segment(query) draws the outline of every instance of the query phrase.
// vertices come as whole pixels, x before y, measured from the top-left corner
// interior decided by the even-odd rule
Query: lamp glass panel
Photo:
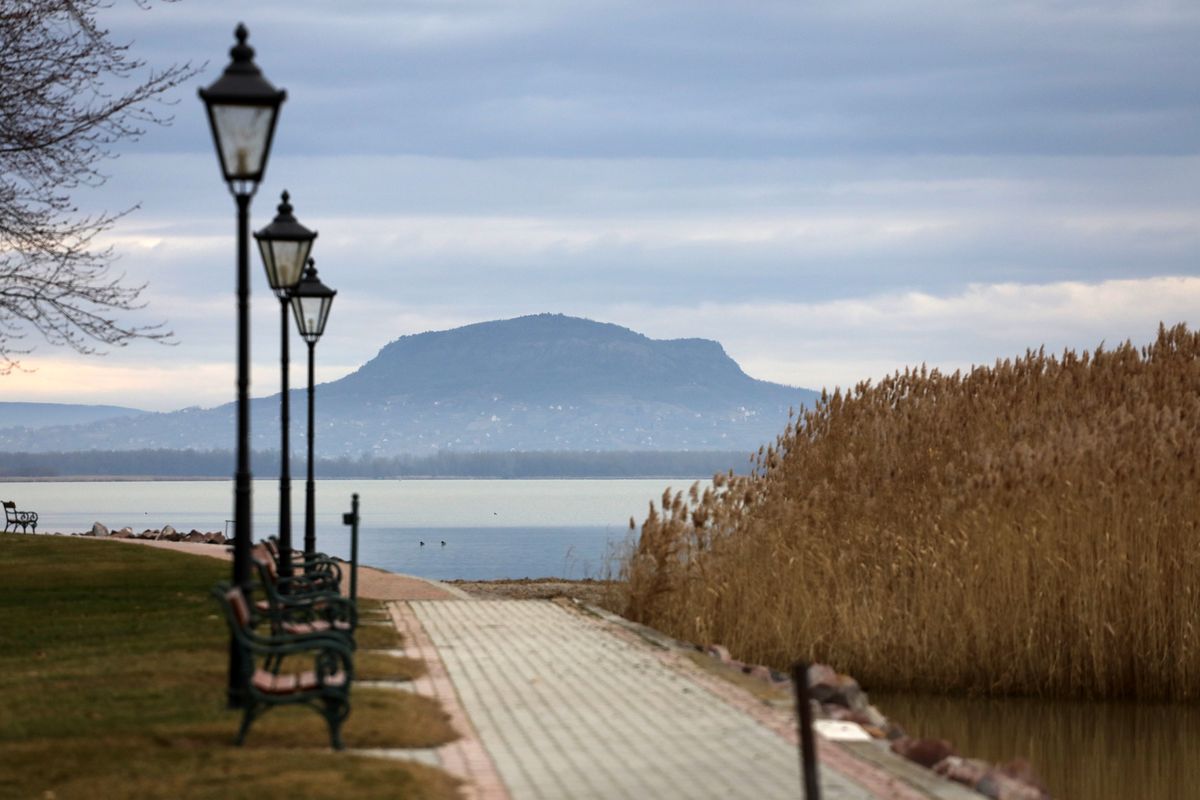
[[[262,173],[268,140],[276,108],[269,106],[224,105],[215,104],[211,111],[226,178],[232,180],[251,178]]]
[[[273,289],[293,288],[299,281],[311,247],[311,241],[274,240],[269,242],[260,239],[260,245],[264,251],[264,261],[267,265],[268,279]],[[270,247],[273,257],[269,257],[265,250]]]
[[[274,261],[274,253],[269,241],[262,239],[256,239],[268,278],[268,281],[272,288],[276,288],[276,267]]]
[[[324,298],[316,296],[293,297],[293,308],[296,318],[297,327],[303,336],[319,336],[322,332],[324,325],[324,315],[328,312],[324,306],[328,298]]]

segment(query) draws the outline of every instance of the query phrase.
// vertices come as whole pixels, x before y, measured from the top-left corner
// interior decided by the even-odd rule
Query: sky
[[[235,207],[223,183],[196,89],[214,81],[227,62],[235,25],[244,21],[265,77],[287,91],[267,172],[251,211],[254,230],[270,222],[281,190],[290,190],[297,219],[320,233],[312,253],[323,280],[339,292],[317,354],[317,381],[345,376],[399,336],[543,311],[618,323],[654,338],[714,338],[753,377],[814,389],[846,387],[921,363],[950,371],[1022,355],[1030,347],[1056,351],[1152,340],[1160,322],[1200,325],[1200,4],[1194,2],[843,0],[833,2],[372,0],[354,2],[185,0],[141,10],[132,0],[117,0],[100,20],[152,65],[207,64],[199,77],[172,94],[174,122],[120,146],[105,186],[75,195],[84,210],[137,208],[109,234],[129,281],[149,283],[136,322],[164,322],[176,335],[172,347],[143,342],[88,358],[35,341],[24,372],[0,377],[0,397],[9,400],[119,404],[154,410],[217,405],[235,399]],[[251,394],[270,395],[279,387],[279,311],[254,252]],[[304,384],[303,343],[292,337],[292,386]]]

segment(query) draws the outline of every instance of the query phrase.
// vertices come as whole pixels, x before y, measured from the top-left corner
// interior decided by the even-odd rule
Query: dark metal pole
[[[315,541],[315,493],[314,470],[314,363],[315,341],[308,341],[308,369],[307,454],[306,507],[304,549],[306,558],[310,559],[316,554]]]
[[[797,661],[792,665],[791,674],[795,696],[798,719],[798,730],[801,747],[801,763],[804,786],[804,797],[808,800],[820,800],[820,791],[818,773],[818,759],[812,729],[813,718],[810,699],[808,677],[809,663]]]
[[[250,193],[240,192],[235,195],[238,210],[237,319],[238,347],[237,396],[237,450],[235,484],[235,511],[233,569],[232,576],[234,585],[241,587],[248,597],[250,592],[250,550],[252,534],[251,507],[251,481],[249,453],[249,404],[248,400],[250,363],[249,320],[249,215]],[[241,707],[244,702],[239,686],[243,672],[241,652],[231,638],[228,698],[230,707]]]
[[[356,604],[357,588],[358,545],[359,509],[359,495],[355,492],[352,496],[352,509],[350,513],[343,515],[343,524],[351,525],[351,570],[350,591],[349,595],[352,602]]]
[[[280,294],[281,322],[281,442],[279,518],[280,571],[283,576],[292,576],[291,506],[290,447],[289,351],[289,330],[288,315],[290,303],[286,291]]]

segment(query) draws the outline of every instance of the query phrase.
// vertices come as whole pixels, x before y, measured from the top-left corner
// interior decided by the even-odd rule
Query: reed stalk
[[[949,375],[924,366],[823,396],[814,408],[793,419],[772,446],[761,449],[748,476],[716,475],[711,489],[666,493],[642,523],[640,538],[621,563],[626,615],[685,639],[725,644],[740,659],[784,668],[797,658],[832,663],[870,688],[1073,697],[1194,699],[1200,696],[1200,394],[1200,335],[1181,326],[1160,329],[1154,344],[1051,356],[1042,351]]]

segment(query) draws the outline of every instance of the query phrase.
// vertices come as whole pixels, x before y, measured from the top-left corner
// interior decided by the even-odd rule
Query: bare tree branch
[[[149,125],[169,124],[170,117],[160,112],[163,93],[189,79],[198,71],[187,63],[155,71],[130,53],[130,44],[117,44],[97,21],[97,12],[108,6],[103,0],[6,0],[0,7],[0,376],[20,367],[19,357],[32,351],[27,335],[34,331],[52,346],[65,346],[84,354],[101,354],[103,346],[123,346],[136,339],[168,342],[172,334],[159,325],[137,325],[121,321],[125,314],[145,306],[139,299],[146,286],[126,284],[124,275],[111,275],[114,250],[95,245],[96,239],[131,210],[83,216],[72,200],[74,190],[102,185],[107,177],[99,170],[117,142],[138,139]],[[145,9],[146,0],[134,0]]]

